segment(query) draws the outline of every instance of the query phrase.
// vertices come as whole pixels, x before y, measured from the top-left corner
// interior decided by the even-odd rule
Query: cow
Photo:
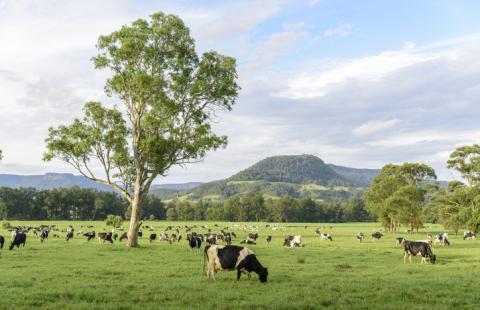
[[[49,233],[49,231],[47,230],[42,230],[40,234],[40,240],[43,244],[44,240],[48,239]]]
[[[196,249],[199,253],[202,242],[202,239],[195,233],[191,234],[187,234],[187,239],[189,244],[190,250],[190,254],[194,248],[195,249]]]
[[[137,233],[137,237],[139,238],[143,237],[143,233],[142,230],[139,230]]]
[[[230,235],[226,235],[224,238],[224,243],[227,245],[231,245],[232,241],[232,239]]]
[[[437,245],[435,244],[439,243],[445,246],[445,245],[449,246],[450,244],[450,243],[447,236],[449,236],[445,233],[441,235],[436,235],[434,238],[434,244]]]
[[[66,240],[67,242],[74,237],[74,232],[72,231],[68,231],[66,235]]]
[[[258,233],[251,233],[248,235],[248,239],[255,241],[256,241],[256,240],[258,237]]]
[[[113,236],[112,232],[107,232],[109,233],[104,232],[100,232],[99,234],[98,232],[98,237],[99,243],[105,243],[105,241],[110,241],[108,242],[113,243],[112,236]]]
[[[268,236],[267,236],[266,240],[269,245],[272,239],[272,236],[270,235]]]
[[[150,233],[149,239],[150,243],[157,239],[157,235],[156,233],[152,233],[151,235]]]
[[[284,244],[282,245],[289,247],[303,247],[303,245],[301,241],[301,237],[300,235],[292,236],[288,235],[290,236],[286,236],[284,240]]]
[[[163,234],[162,232],[159,238],[160,241],[169,241],[170,239],[168,234],[163,232]]]
[[[177,235],[175,234],[171,234],[171,237],[169,241],[170,244],[175,243],[177,240]]]
[[[118,233],[115,232],[113,235],[113,239],[116,241],[118,237]]]
[[[356,239],[361,243],[364,239],[365,238],[363,233],[361,232],[356,235]]]
[[[256,242],[252,240],[248,239],[247,239],[240,241],[240,244],[243,244],[256,245]]]
[[[91,231],[93,232],[88,232],[83,235],[83,236],[87,237],[87,242],[94,238],[95,238],[96,234],[95,231]]]
[[[406,259],[408,256],[410,264],[412,262],[411,259],[412,256],[422,256],[421,264],[426,263],[427,257],[431,263],[435,265],[436,257],[433,253],[431,247],[428,243],[419,241],[411,241],[403,240],[402,244],[404,249],[404,263],[406,263]]]
[[[207,243],[213,245],[211,244],[216,244],[216,236],[214,235],[210,235],[212,234],[208,235],[206,238],[206,241]]]
[[[5,242],[5,238],[4,237],[0,235],[0,250],[2,250]]]
[[[472,240],[476,238],[476,234],[470,231],[466,231],[465,233],[464,231],[464,235],[463,240],[470,239]]]
[[[218,271],[229,270],[227,271],[237,270],[237,282],[238,282],[242,273],[248,274],[247,275],[250,280],[250,273],[253,272],[257,273],[261,282],[263,283],[267,282],[268,273],[268,269],[262,266],[260,262],[257,259],[253,251],[247,248],[239,246],[235,246],[207,245],[205,248],[204,265],[207,264],[207,278],[210,279],[215,280],[215,273]]]
[[[382,238],[383,236],[384,235],[379,232],[376,232],[372,234],[371,237],[376,240],[378,240]]]
[[[24,233],[17,232],[13,240],[10,245],[9,250],[11,250],[16,246],[18,250],[21,244],[24,248],[26,241],[27,237],[28,236]]]
[[[333,239],[331,235],[327,233],[321,233],[320,236],[322,239],[327,240],[333,241]]]
[[[128,238],[127,233],[125,232],[123,233],[122,234],[119,239],[119,243],[120,242],[123,240],[129,239]]]

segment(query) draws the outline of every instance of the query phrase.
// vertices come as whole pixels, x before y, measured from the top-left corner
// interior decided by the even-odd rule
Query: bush
[[[149,220],[154,221],[156,219],[155,216],[156,215],[151,214],[149,218]]]
[[[2,225],[2,229],[11,229],[12,227],[10,223],[11,222],[3,221],[1,227]]]
[[[113,226],[113,227],[117,227],[122,225],[123,221],[122,217],[113,215],[109,214],[111,215],[108,215],[106,221],[106,225]]]

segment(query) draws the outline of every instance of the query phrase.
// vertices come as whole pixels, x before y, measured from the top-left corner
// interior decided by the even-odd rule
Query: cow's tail
[[[208,254],[207,254],[209,249],[211,245],[209,245],[209,244],[205,246],[204,253],[204,259],[203,270],[206,271],[206,265],[208,262]]]

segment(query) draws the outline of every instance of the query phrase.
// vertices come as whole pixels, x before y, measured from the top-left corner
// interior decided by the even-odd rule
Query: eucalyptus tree
[[[480,145],[474,144],[460,147],[450,154],[450,158],[447,162],[448,168],[452,168],[458,171],[467,182],[469,186],[474,186],[478,184],[480,180]]]
[[[156,176],[165,176],[172,166],[196,162],[204,158],[207,152],[226,146],[227,137],[216,135],[212,129],[212,121],[218,110],[231,110],[239,92],[235,59],[210,50],[199,56],[189,30],[178,16],[156,13],[148,20],[139,19],[110,34],[99,38],[97,46],[99,53],[93,59],[96,69],[106,69],[112,73],[105,86],[106,94],[121,102],[121,107],[108,107],[98,102],[89,102],[85,105],[83,119],[75,119],[71,124],[50,129],[46,139],[47,149],[44,155],[44,160],[60,159],[70,164],[85,177],[98,183],[110,186],[123,195],[131,205],[131,212],[127,246],[138,247],[137,233],[141,224],[141,204]],[[94,169],[96,164],[102,169]]]

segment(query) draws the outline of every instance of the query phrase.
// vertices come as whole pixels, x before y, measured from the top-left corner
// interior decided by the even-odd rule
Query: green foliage
[[[237,84],[236,60],[213,51],[204,52],[200,57],[196,53],[193,39],[188,28],[178,16],[154,13],[149,20],[138,19],[130,25],[99,38],[97,46],[99,54],[92,58],[96,69],[105,69],[112,73],[105,86],[106,95],[118,97],[123,105],[122,109],[108,108],[97,102],[90,102],[85,105],[83,120],[75,119],[71,125],[51,128],[46,139],[47,149],[44,155],[44,160],[60,159],[70,164],[87,178],[111,187],[123,194],[132,206],[131,218],[135,224],[129,228],[135,237],[141,215],[141,201],[147,194],[154,179],[158,176],[164,176],[171,167],[197,161],[203,158],[207,152],[226,145],[228,139],[224,136],[217,136],[212,129],[211,122],[217,110],[231,110],[240,88]],[[90,167],[93,160],[97,160],[103,170],[103,176],[94,175]],[[130,244],[136,247],[136,238]]]
[[[476,144],[469,146],[463,146],[458,148],[450,154],[450,158],[447,162],[448,168],[452,168],[458,171],[467,182],[471,186],[477,185],[480,180],[480,145]]]
[[[168,208],[166,212],[166,219],[169,221],[177,220],[178,219],[178,215],[176,209],[174,208]]]
[[[367,208],[372,214],[376,215],[383,225],[390,231],[396,231],[401,223],[407,226],[412,230],[421,228],[423,224],[422,217],[423,213],[423,209],[427,201],[427,195],[430,185],[436,178],[434,170],[430,167],[424,164],[410,163],[406,163],[401,165],[396,165],[390,164],[383,167],[379,175],[375,177],[371,186],[365,194],[365,200]]]
[[[0,198],[0,220],[3,220],[7,218],[7,206],[4,201]]]
[[[10,223],[11,222],[6,221],[2,221],[1,227],[3,228],[1,229],[11,229],[12,227]]]
[[[123,222],[123,218],[121,216],[115,215],[111,215],[111,214],[107,216],[105,223],[106,225],[116,227],[121,226]]]

